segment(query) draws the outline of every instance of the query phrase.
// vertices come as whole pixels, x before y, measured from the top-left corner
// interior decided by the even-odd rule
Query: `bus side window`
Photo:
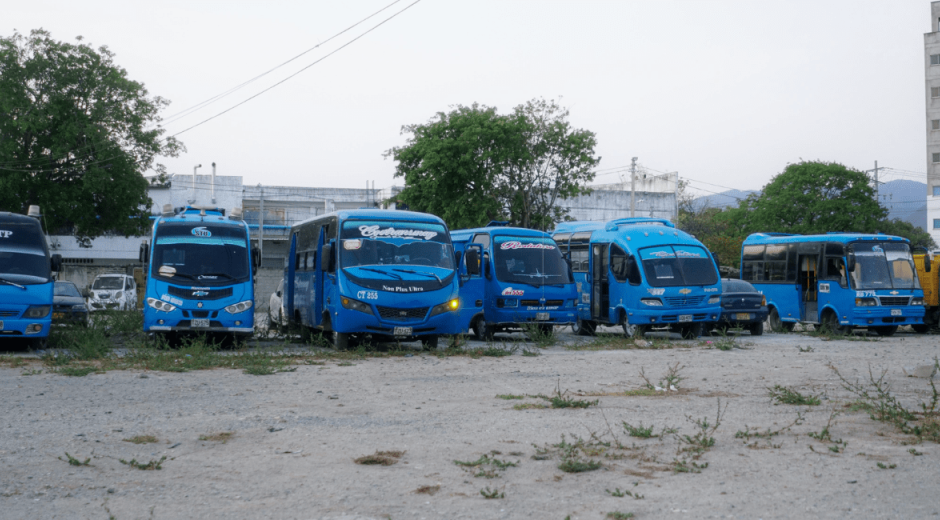
[[[631,285],[640,285],[642,281],[639,268],[639,264],[635,256],[630,256],[627,261],[628,265],[628,279]]]
[[[294,261],[295,270],[299,270],[303,268],[301,261],[302,261],[302,256],[300,253],[296,253],[295,256],[295,263]]]
[[[615,279],[619,282],[625,282],[628,276],[627,263],[627,255],[618,245],[612,244],[610,248],[610,269]]]

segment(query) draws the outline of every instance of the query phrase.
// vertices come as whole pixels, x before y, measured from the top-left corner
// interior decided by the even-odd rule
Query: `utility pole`
[[[880,205],[879,198],[879,177],[878,172],[879,174],[878,162],[876,159],[874,163],[875,164],[874,173],[875,186],[876,196],[876,200]]]
[[[630,216],[635,218],[635,192],[636,170],[636,165],[637,157],[632,157],[631,168],[631,212]]]
[[[261,262],[260,261],[263,256],[263,236],[264,214],[264,191],[263,187],[259,182],[258,186],[260,189],[260,201],[259,224],[258,238],[259,250],[259,267]]]

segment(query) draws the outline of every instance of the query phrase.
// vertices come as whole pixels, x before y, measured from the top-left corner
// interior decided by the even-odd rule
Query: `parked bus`
[[[709,251],[694,237],[678,229],[669,220],[650,218],[625,218],[605,222],[568,222],[559,224],[552,235],[564,254],[569,256],[579,296],[577,324],[572,328],[579,335],[593,334],[598,325],[621,326],[628,336],[641,336],[652,328],[665,328],[688,339],[700,336],[704,325],[716,322],[721,312],[720,301],[721,284],[716,263]]]
[[[933,328],[940,328],[940,252],[936,251],[932,253],[922,251],[913,255],[918,278],[922,289],[925,309],[923,324],[912,324],[914,331],[920,333],[927,333]]]
[[[437,348],[439,335],[458,333],[458,284],[453,247],[445,223],[436,216],[416,212],[361,209],[339,211],[310,219],[292,227],[290,249],[284,282],[285,312],[292,325],[302,327],[304,332],[328,333],[338,350],[347,349],[351,343],[369,336],[376,341],[421,341],[426,349]]]
[[[543,335],[552,334],[555,325],[574,325],[576,318],[577,293],[569,266],[551,236],[541,231],[495,225],[491,223],[489,227],[452,231],[451,235],[458,258],[462,258],[468,275],[460,287],[460,330],[464,332],[472,330],[478,340],[491,340],[495,332],[520,331],[526,326],[538,327]]]
[[[45,345],[50,331],[54,291],[53,271],[59,271],[61,264],[61,256],[57,254],[51,255],[39,221],[39,206],[29,206],[28,216],[0,211],[0,339],[28,339],[33,347],[40,348]]]
[[[257,250],[251,251],[248,225],[237,215],[226,217],[223,209],[188,206],[177,211],[169,207],[154,222],[150,244],[141,244],[140,262],[150,263],[143,310],[143,331],[165,335],[171,334],[202,333],[239,338],[249,337],[253,332],[254,312],[254,271],[260,260]]]
[[[847,332],[856,327],[866,327],[882,336],[893,335],[899,326],[923,324],[924,310],[923,291],[919,284],[908,239],[882,234],[835,233],[820,235],[795,235],[775,233],[756,233],[747,237],[742,245],[741,278],[751,283],[765,295],[769,309],[769,324],[774,331],[792,330],[796,323],[815,324],[837,332]]]

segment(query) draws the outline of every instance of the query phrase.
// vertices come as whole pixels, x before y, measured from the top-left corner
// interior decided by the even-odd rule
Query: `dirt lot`
[[[280,518],[391,519],[518,518],[557,519],[656,518],[923,518],[940,515],[940,446],[871,419],[867,410],[846,406],[857,398],[843,387],[831,365],[850,381],[868,382],[869,370],[882,373],[905,408],[919,410],[933,395],[928,379],[904,377],[903,366],[932,363],[938,352],[938,337],[900,333],[892,338],[832,339],[795,333],[683,341],[672,335],[626,349],[558,330],[555,345],[539,350],[517,337],[493,344],[527,348],[505,357],[442,356],[428,353],[327,361],[268,376],[218,369],[178,373],[122,369],[73,378],[49,372],[38,361],[15,368],[0,368],[0,515],[4,518]],[[820,400],[818,405],[776,404],[767,390],[776,385]],[[642,375],[659,387],[672,366],[677,368],[676,390],[649,392]],[[355,458],[391,451],[371,458],[375,465],[356,464]],[[641,427],[652,427],[652,438],[642,438]]]

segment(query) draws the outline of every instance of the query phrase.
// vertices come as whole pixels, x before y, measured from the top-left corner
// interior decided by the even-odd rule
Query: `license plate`
[[[735,315],[735,319],[740,320],[750,320],[751,317],[749,313],[738,313]]]
[[[53,314],[52,318],[57,320],[58,319],[62,319],[64,316],[64,314],[62,313],[53,313]]]
[[[900,309],[891,309],[890,314],[892,316],[901,316],[902,314],[902,310]]]
[[[412,327],[394,327],[393,335],[398,336],[408,336],[412,335],[413,331]]]
[[[536,315],[535,319],[538,321],[545,321],[549,320],[549,313],[545,312],[538,312],[540,313],[536,313]]]
[[[693,321],[693,316],[691,315],[679,315],[678,317],[678,321],[681,322],[689,322]]]
[[[191,324],[192,328],[208,328],[210,325],[210,319],[192,319]]]

